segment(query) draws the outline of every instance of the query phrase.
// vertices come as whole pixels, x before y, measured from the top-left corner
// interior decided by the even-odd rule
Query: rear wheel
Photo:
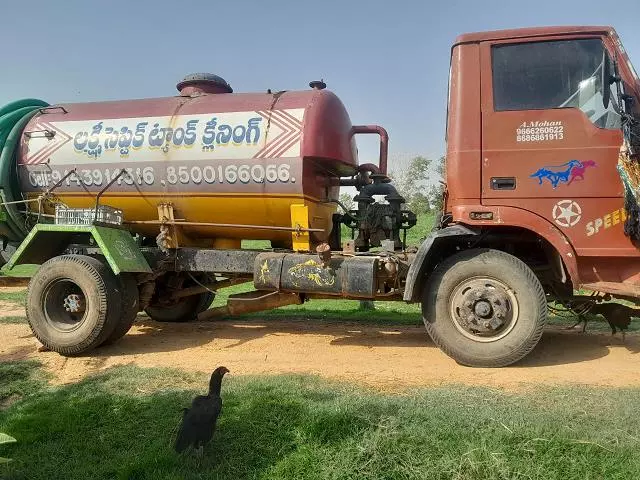
[[[538,279],[527,265],[517,258],[501,251],[486,249],[475,249],[456,254],[438,265],[429,278],[423,294],[422,306],[423,318],[427,330],[434,342],[448,355],[461,364],[478,367],[499,367],[511,364],[525,357],[538,343],[547,319],[547,306],[544,291]]]
[[[64,355],[76,355],[92,349],[107,339],[116,328],[121,311],[121,287],[110,269],[97,259],[80,255],[64,255],[52,259],[43,264],[30,281],[27,296],[27,319],[35,336],[46,348]]]
[[[122,293],[122,310],[115,329],[103,343],[103,345],[108,345],[114,343],[125,335],[131,328],[140,310],[139,293],[137,282],[134,275],[126,273],[121,273],[118,277]]]
[[[212,291],[175,299],[171,299],[174,293],[183,289],[198,286],[198,282],[202,284],[213,283],[214,279],[211,275],[202,274],[197,276],[194,276],[195,280],[189,276],[185,277],[172,276],[163,280],[158,287],[150,305],[144,311],[154,320],[160,322],[187,322],[195,319],[198,314],[208,309],[216,296]]]

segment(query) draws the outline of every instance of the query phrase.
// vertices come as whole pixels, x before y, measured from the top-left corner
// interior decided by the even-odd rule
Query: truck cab
[[[637,296],[640,292],[640,252],[623,230],[627,214],[624,203],[624,187],[617,169],[620,148],[623,143],[621,110],[626,110],[637,118],[640,81],[615,31],[610,27],[582,27],[534,28],[459,35],[452,48],[447,127],[447,211],[449,221],[480,227],[488,231],[514,234],[545,246],[548,253],[562,261],[557,283],[547,278],[547,283],[563,288],[566,295],[573,288],[585,287],[604,292]]]
[[[640,297],[640,254],[638,248],[638,200],[640,169],[637,157],[640,81],[615,31],[610,27],[581,26],[533,28],[465,34],[458,37],[452,46],[448,93],[446,179],[442,216],[437,228],[419,249],[407,277],[404,300],[422,302],[423,319],[429,335],[442,350],[462,364],[487,367],[508,365],[525,357],[540,340],[548,315],[548,302],[554,302],[582,320],[589,313],[602,312],[614,332],[627,327],[636,310],[617,304],[602,306],[615,298],[637,302]]]

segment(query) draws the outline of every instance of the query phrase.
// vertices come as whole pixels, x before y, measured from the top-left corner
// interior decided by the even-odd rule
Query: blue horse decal
[[[596,166],[594,161],[588,161],[583,163],[578,160],[571,160],[570,162],[555,166],[546,166],[542,167],[530,176],[538,179],[540,185],[542,185],[545,178],[549,181],[554,189],[561,183],[569,184],[577,177],[583,178],[584,170],[588,167]]]

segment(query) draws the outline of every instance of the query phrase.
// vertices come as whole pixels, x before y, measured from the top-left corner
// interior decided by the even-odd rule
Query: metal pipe
[[[116,181],[126,173],[126,174],[130,176],[128,172],[123,168],[104,188],[100,190],[96,196],[95,206],[94,213],[94,222],[97,222],[98,213],[98,209],[100,205],[100,199],[104,192],[108,190]]]
[[[207,284],[203,286],[195,286],[179,290],[171,295],[171,299],[177,299],[207,292],[207,291],[216,290],[227,287],[252,281],[250,277],[242,278],[233,278],[213,283]]]
[[[236,224],[210,223],[204,222],[172,221],[151,220],[147,221],[124,221],[123,224],[138,224],[161,225],[174,225],[178,226],[182,225],[189,226],[217,227],[230,228],[239,228],[260,229],[284,231],[299,232],[325,232],[325,229],[300,228],[272,226],[258,225]]]
[[[383,127],[375,125],[355,125],[357,126],[352,126],[351,135],[360,134],[378,134],[380,137],[380,147],[379,168],[381,174],[387,174],[388,146],[388,133]]]
[[[73,174],[77,175],[77,168],[74,168],[68,172],[55,184],[44,192],[43,196],[48,196],[53,190],[57,188],[69,177]]]
[[[34,202],[38,202],[40,198],[31,198],[33,199],[28,199],[16,201],[2,202],[0,202],[0,206],[9,205],[20,204],[24,204]]]
[[[21,214],[26,215],[42,217],[49,218],[56,218],[56,216],[52,214],[47,214],[35,212],[27,211],[20,211]]]
[[[197,320],[207,320],[222,316],[237,315],[262,311],[289,305],[301,305],[304,301],[302,294],[288,293],[283,293],[275,291],[251,298],[243,294],[229,297],[228,302],[226,306],[212,308],[199,314]],[[258,294],[261,292],[247,292],[250,294]]]

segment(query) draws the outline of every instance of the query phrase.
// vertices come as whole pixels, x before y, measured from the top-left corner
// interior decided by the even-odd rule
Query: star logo
[[[553,207],[552,214],[555,223],[561,227],[566,228],[572,227],[580,221],[582,212],[579,204],[571,200],[561,200]]]

